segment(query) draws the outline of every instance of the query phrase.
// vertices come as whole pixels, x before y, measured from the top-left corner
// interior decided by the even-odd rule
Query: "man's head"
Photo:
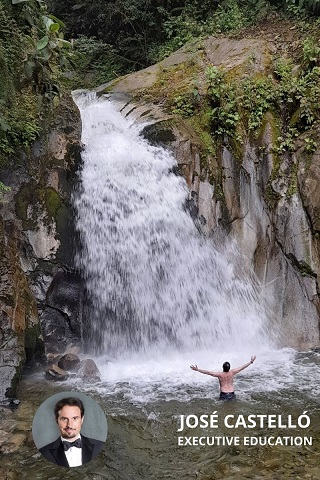
[[[71,398],[64,398],[58,401],[55,406],[54,411],[55,416],[58,427],[60,431],[61,437],[66,439],[71,440],[79,435],[82,425],[84,417],[84,408],[83,404],[81,400],[77,398],[69,397]]]
[[[223,372],[228,372],[230,369],[230,363],[228,362],[224,362],[223,365]]]

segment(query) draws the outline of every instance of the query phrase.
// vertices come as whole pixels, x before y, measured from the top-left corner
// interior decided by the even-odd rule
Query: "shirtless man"
[[[217,372],[200,369],[195,365],[191,365],[190,368],[195,371],[215,377],[219,378],[220,388],[220,400],[231,400],[235,398],[234,388],[233,383],[234,376],[246,368],[256,360],[256,356],[251,356],[251,360],[247,363],[237,368],[230,370],[230,363],[226,361],[223,365],[223,372]]]

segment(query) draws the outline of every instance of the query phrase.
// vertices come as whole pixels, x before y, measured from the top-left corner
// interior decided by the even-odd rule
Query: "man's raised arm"
[[[234,374],[237,374],[238,373],[246,368],[255,361],[256,357],[257,356],[251,356],[251,360],[245,364],[240,367],[233,369],[230,371]]]
[[[191,369],[200,373],[210,375],[214,377],[219,377],[221,374],[221,372],[216,372],[200,369],[196,366],[198,365],[191,365],[190,367]]]

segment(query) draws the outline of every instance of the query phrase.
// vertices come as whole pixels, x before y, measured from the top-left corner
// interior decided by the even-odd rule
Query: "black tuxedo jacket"
[[[44,446],[39,449],[40,453],[49,461],[54,464],[62,466],[69,467],[60,436],[58,439],[51,443]],[[88,463],[94,458],[95,458],[103,447],[104,446],[104,442],[86,437],[81,434],[82,444],[82,464]]]

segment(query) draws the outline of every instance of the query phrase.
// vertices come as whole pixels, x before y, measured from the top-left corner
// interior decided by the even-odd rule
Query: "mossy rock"
[[[40,327],[39,323],[33,326],[26,329],[25,336],[25,347],[26,359],[27,361],[31,360],[37,354],[44,354],[44,346],[40,336],[41,334]]]
[[[40,191],[40,192],[41,197],[43,195],[45,207],[49,218],[56,221],[57,216],[59,212],[59,210],[62,206],[62,201],[57,191],[50,187],[46,187]]]
[[[56,255],[56,259],[63,262],[69,263],[73,255],[74,245],[74,227],[72,226],[74,213],[70,204],[62,199],[59,193],[53,187],[40,187],[33,179],[28,183],[23,185],[15,197],[16,216],[22,221],[22,226],[23,230],[31,230],[36,231],[39,223],[39,219],[47,224],[49,228],[53,223],[56,228],[56,237],[61,241],[61,246]]]
[[[35,180],[31,180],[29,183],[22,185],[19,191],[15,196],[15,209],[17,217],[22,221],[22,226],[24,230],[31,230],[36,228],[37,223],[37,219],[35,215],[32,215],[32,218],[28,217],[28,207],[31,205],[35,205],[39,203],[38,190],[38,185]]]
[[[28,183],[23,185],[15,197],[15,208],[17,217],[22,221],[23,230],[36,230],[39,216],[42,212],[46,215],[48,223],[55,222],[59,231],[59,224],[62,229],[65,225],[64,217],[65,205],[58,192],[51,187],[40,187],[33,179]]]
[[[274,190],[272,187],[271,182],[269,181],[266,188],[264,193],[264,197],[266,201],[272,209],[274,209],[278,203],[281,198],[281,195],[275,191]]]
[[[22,359],[17,367],[15,367],[15,374],[11,381],[11,385],[7,389],[5,395],[8,398],[13,398],[17,395],[16,394],[22,374],[25,361],[25,359]]]

